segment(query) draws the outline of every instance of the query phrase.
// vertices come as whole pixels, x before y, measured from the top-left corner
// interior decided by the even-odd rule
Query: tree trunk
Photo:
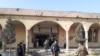
[[[11,56],[11,44],[9,44],[9,56]]]
[[[2,56],[8,56],[8,55],[6,51],[6,42],[3,41],[2,44]]]
[[[2,51],[5,52],[6,52],[6,42],[2,42]]]

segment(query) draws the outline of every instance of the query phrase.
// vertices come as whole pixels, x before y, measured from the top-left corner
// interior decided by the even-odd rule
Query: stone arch
[[[75,22],[70,26],[69,31],[69,48],[76,48],[77,46],[77,44],[75,42],[75,31],[76,27],[80,24],[82,24],[82,27],[83,25],[83,24],[79,22]],[[83,27],[83,28],[84,28],[85,27]]]
[[[35,26],[36,24],[44,22],[52,22],[57,24],[63,28],[65,30],[64,26],[62,25],[60,25],[62,24],[57,21],[47,20],[41,20],[36,22],[35,22],[31,28]]]
[[[25,26],[21,21],[17,20],[13,20],[13,24],[15,28],[16,34],[15,39],[16,37],[16,42],[11,45],[14,47],[16,47],[17,44],[22,41],[25,41],[26,33],[26,27]]]
[[[60,31],[58,29],[60,29],[61,31],[64,31],[63,33],[65,34],[65,31],[63,27],[61,24],[55,21],[47,21],[47,20],[44,20],[44,21],[39,21],[33,25],[33,26],[31,27],[30,31],[32,33],[32,31],[35,31],[31,29],[37,29],[38,32],[39,29],[34,27],[40,27],[41,28],[41,30],[39,31],[46,33],[43,31],[44,29],[42,29],[43,26],[45,28],[45,31],[49,31],[47,33],[50,32],[50,28],[49,27],[51,27],[52,29],[51,31],[52,31],[51,36],[49,35],[50,37],[53,36],[53,37],[55,36],[59,38],[57,39],[59,41],[59,43],[63,42],[63,40],[59,40],[61,36],[61,35],[59,35],[60,33],[56,32],[56,31]],[[31,34],[31,35],[34,35],[34,34]],[[47,29],[45,27],[47,27]],[[54,29],[56,29],[54,30]],[[52,27],[53,27],[53,28]],[[32,36],[31,37],[32,37]],[[30,40],[31,40],[31,39]]]
[[[23,24],[26,30],[26,28],[27,28],[24,20],[21,20],[17,19],[19,20],[13,19],[11,20],[14,21],[15,21]]]
[[[89,27],[89,28],[94,27],[98,27],[99,29],[100,24],[98,23],[92,23]]]
[[[90,25],[88,33],[88,36],[89,48],[98,48],[99,47],[100,49],[100,44],[97,44],[100,42],[99,38],[100,40],[100,24],[98,23],[94,23]]]

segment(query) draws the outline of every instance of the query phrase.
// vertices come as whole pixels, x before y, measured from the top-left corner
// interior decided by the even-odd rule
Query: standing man
[[[23,41],[20,43],[22,51],[22,56],[26,56],[25,55],[26,50],[25,52],[26,49],[24,41]]]
[[[23,52],[23,56],[25,56],[26,50],[26,46],[23,40],[22,42]]]
[[[66,48],[66,40],[64,40],[64,48]]]
[[[50,37],[49,42],[49,47],[51,47],[51,45],[52,45],[54,41],[53,37]]]
[[[23,56],[24,56],[23,53],[23,46],[22,42],[19,43],[20,51],[20,55]]]
[[[49,47],[47,46],[49,46],[48,42],[49,42],[47,38],[44,43],[44,46],[46,53]]]
[[[59,56],[60,49],[57,41],[53,41],[55,42],[51,45],[51,48],[52,56]]]
[[[16,51],[16,55],[18,56],[21,56],[21,47],[19,42],[17,45]]]

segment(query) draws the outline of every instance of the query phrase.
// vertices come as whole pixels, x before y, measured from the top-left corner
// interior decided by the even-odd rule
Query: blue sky
[[[0,0],[0,7],[3,8],[21,8],[28,9],[43,10],[48,10],[63,11],[74,11],[83,12],[87,12],[100,13],[100,0]]]

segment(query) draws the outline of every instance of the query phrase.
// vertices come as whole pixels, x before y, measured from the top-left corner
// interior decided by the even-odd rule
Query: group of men
[[[21,42],[17,44],[16,55],[19,56],[25,56],[25,49],[26,51],[24,41]]]
[[[58,46],[58,41],[56,40],[51,39],[49,40],[45,40],[44,45],[44,47],[47,53],[47,50],[50,46],[51,51],[53,56],[58,56],[58,55],[60,51],[59,44]]]
[[[58,44],[58,41],[56,39],[52,38],[48,39],[47,38],[44,42],[44,46],[46,53],[47,51],[50,47],[51,53],[52,51],[52,56],[58,56],[59,52],[60,52],[60,48]]]
[[[81,42],[80,41],[78,49],[76,53],[76,56],[84,56],[88,55],[88,51],[87,50],[85,46],[84,48],[84,44]],[[25,56],[25,45],[23,40],[22,42],[20,42],[17,46],[16,52],[17,56]],[[52,44],[50,50],[51,48],[52,56],[59,56],[60,48],[58,44],[58,41],[54,41]]]

